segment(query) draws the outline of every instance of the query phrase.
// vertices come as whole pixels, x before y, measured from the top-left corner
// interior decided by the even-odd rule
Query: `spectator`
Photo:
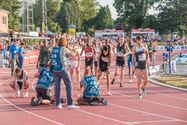
[[[11,65],[11,74],[13,77],[13,73],[15,65],[17,65],[18,61],[18,55],[17,57],[18,49],[17,42],[18,41],[14,40],[12,45],[10,46],[9,51],[10,52],[9,61]]]
[[[20,45],[20,46],[18,50],[18,66],[21,70],[23,68],[24,56],[24,44],[23,41]]]

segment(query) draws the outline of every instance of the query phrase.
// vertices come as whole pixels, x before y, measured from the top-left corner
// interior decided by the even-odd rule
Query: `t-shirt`
[[[9,49],[10,53],[10,58],[13,59],[14,59],[16,53],[18,53],[18,47],[14,45],[11,45]]]
[[[19,46],[18,53],[18,57],[19,59],[23,59],[24,55],[24,48],[20,47]]]

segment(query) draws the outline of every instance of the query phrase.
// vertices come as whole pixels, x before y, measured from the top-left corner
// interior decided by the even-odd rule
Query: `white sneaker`
[[[134,75],[133,76],[136,80],[136,75]]]
[[[70,105],[66,107],[69,109],[77,109],[81,107],[74,105]]]
[[[29,97],[29,95],[27,91],[24,96],[25,97]]]
[[[143,98],[142,94],[139,94],[139,97],[137,98],[142,99]]]
[[[131,83],[134,81],[131,79],[128,81]]]
[[[20,97],[20,91],[17,91],[15,95],[16,97]]]
[[[110,91],[107,92],[107,93],[110,97],[112,95]]]
[[[57,107],[58,109],[62,109],[62,105],[60,103]]]

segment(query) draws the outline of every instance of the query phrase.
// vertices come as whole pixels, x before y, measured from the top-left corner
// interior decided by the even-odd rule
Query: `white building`
[[[135,28],[131,30],[131,38],[136,38],[137,35],[141,35],[144,39],[151,38],[155,38],[155,29],[148,28],[144,29],[140,28],[136,29]]]
[[[109,29],[105,29],[103,30],[95,30],[95,37],[99,38],[97,37],[111,38],[117,38],[121,35],[125,35],[127,34],[123,31],[125,30],[121,30]]]

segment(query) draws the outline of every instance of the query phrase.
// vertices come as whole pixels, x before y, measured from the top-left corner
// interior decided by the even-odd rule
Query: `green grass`
[[[180,76],[172,75],[170,76],[166,75],[162,75],[164,76],[159,76],[155,78],[156,80],[161,82],[167,84],[178,87],[183,88],[187,88],[187,76],[183,75],[185,76]]]

